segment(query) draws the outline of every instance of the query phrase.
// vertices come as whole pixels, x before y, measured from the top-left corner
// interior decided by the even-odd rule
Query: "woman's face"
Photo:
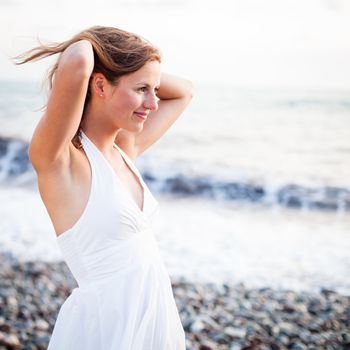
[[[116,86],[108,85],[104,92],[105,98],[104,105],[106,114],[113,126],[124,129],[131,132],[138,132],[142,130],[144,122],[146,121],[149,113],[158,109],[158,98],[156,94],[160,84],[160,63],[157,61],[150,61],[137,71],[128,75],[122,76]]]

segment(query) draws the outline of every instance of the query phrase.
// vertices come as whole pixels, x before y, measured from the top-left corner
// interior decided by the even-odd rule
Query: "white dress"
[[[185,335],[174,298],[170,279],[160,253],[152,229],[152,222],[157,211],[158,203],[152,195],[138,170],[128,156],[114,143],[115,150],[119,151],[129,168],[138,178],[144,190],[143,211],[139,208],[129,191],[123,184],[108,161],[86,134],[82,133],[81,141],[90,164],[92,181],[88,202],[83,213],[74,226],[57,237],[57,241],[61,250],[63,257],[77,282],[79,287],[75,288],[60,308],[49,345],[48,350],[185,350]]]

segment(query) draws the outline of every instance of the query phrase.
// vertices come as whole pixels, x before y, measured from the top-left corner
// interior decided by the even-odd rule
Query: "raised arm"
[[[54,76],[53,86],[49,97],[46,109],[34,132],[29,148],[29,157],[36,171],[44,171],[58,164],[69,161],[69,148],[72,140],[79,126],[83,111],[90,76],[93,70],[94,64],[94,59],[92,45],[88,40],[81,40],[70,45],[61,55],[58,62],[58,66]]]
[[[156,96],[159,98],[157,111],[153,111],[149,114],[148,118],[144,123],[143,130],[139,133],[135,134],[122,130],[117,136],[116,141],[132,158],[136,158],[141,154],[149,147],[164,135],[165,133],[178,118],[187,106],[191,100],[193,95],[193,86],[190,81],[167,73],[162,73],[161,75],[160,86]]]

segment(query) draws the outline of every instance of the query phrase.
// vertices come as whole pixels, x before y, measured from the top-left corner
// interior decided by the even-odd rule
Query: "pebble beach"
[[[184,278],[172,278],[173,291],[186,334],[186,350],[283,350],[287,349],[298,350],[343,350],[350,349],[350,296],[340,294],[330,289],[320,289],[319,293],[297,292],[290,290],[278,290],[270,288],[248,288],[242,283],[236,285],[204,283],[192,283]],[[21,262],[11,253],[1,253],[2,267],[0,271],[0,299],[1,303],[0,322],[0,350],[10,349],[41,350],[47,347],[60,306],[77,285],[67,266],[64,262],[49,263],[42,261]]]

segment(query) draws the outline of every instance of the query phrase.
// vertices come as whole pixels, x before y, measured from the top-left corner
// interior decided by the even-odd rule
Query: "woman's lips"
[[[147,118],[147,114],[146,113],[142,113],[134,112],[134,114],[135,114],[140,118],[144,120],[148,119]]]

